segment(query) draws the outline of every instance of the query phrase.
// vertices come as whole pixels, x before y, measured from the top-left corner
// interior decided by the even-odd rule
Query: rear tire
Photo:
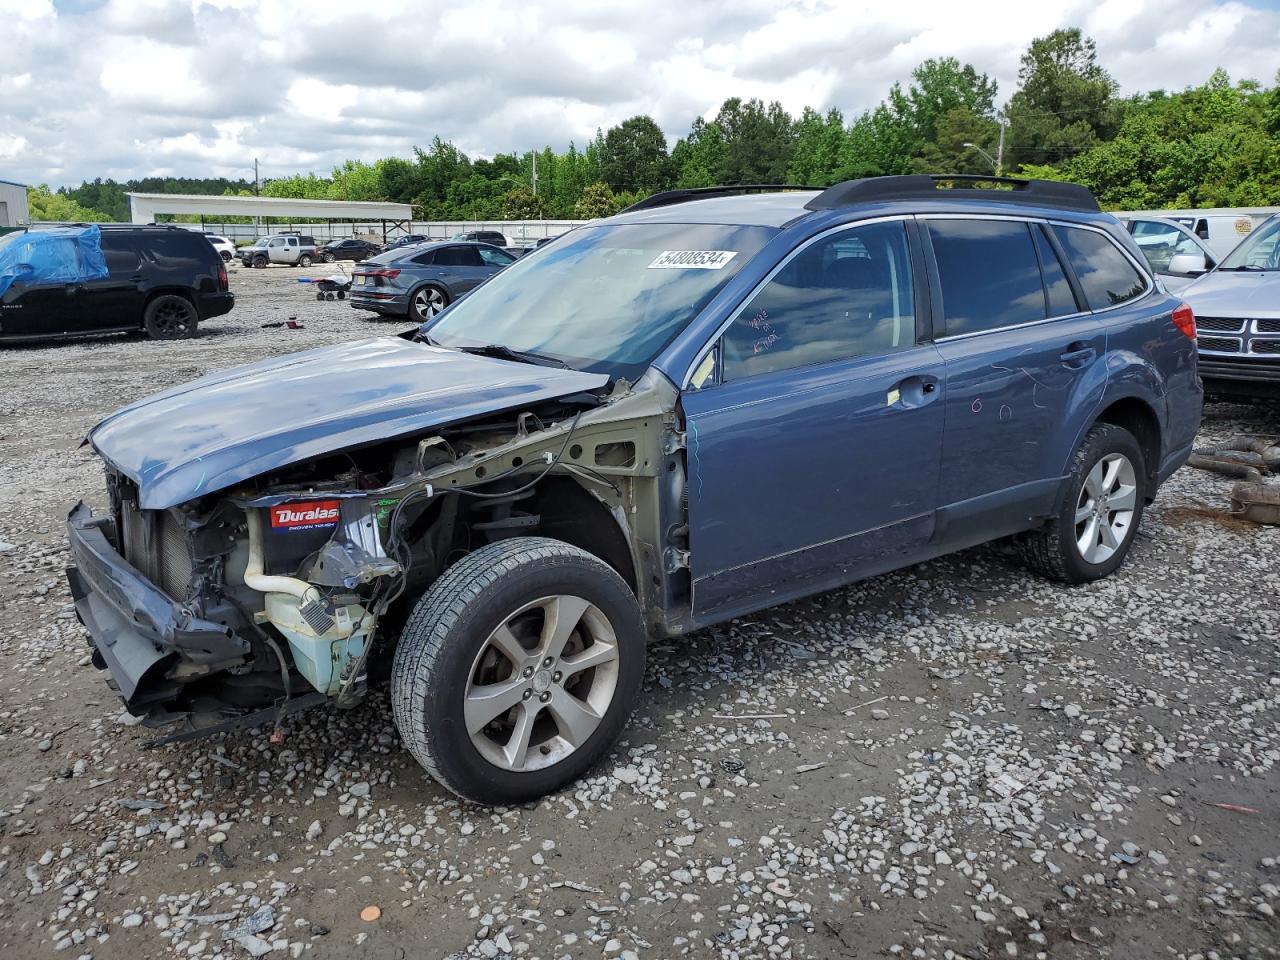
[[[163,294],[150,301],[145,308],[143,326],[148,336],[156,340],[173,340],[190,338],[195,335],[198,323],[198,315],[193,304],[184,297],[174,294]]]
[[[346,298],[346,294],[344,290],[339,290],[336,294],[338,300],[343,300]]]
[[[308,255],[303,255],[299,258],[298,265],[304,268],[312,266],[312,258]]]
[[[222,251],[220,255],[224,263],[229,263],[233,258],[232,254],[226,251]]]
[[[1023,535],[1018,542],[1024,560],[1028,566],[1048,578],[1079,585],[1109,576],[1125,561],[1140,523],[1147,494],[1147,473],[1141,448],[1134,436],[1120,426],[1102,423],[1093,425],[1077,450],[1060,501],[1058,515],[1038,530]]]
[[[436,317],[450,302],[448,294],[441,288],[432,284],[428,284],[413,292],[409,300],[409,314],[411,319],[419,323],[423,323]]]
[[[605,562],[567,543],[543,538],[515,538],[483,546],[447,569],[418,602],[404,628],[394,658],[391,686],[393,717],[407,749],[435,780],[459,796],[479,803],[514,804],[535,799],[571,783],[587,772],[614,743],[629,716],[643,677],[646,639],[638,605],[628,585]]]

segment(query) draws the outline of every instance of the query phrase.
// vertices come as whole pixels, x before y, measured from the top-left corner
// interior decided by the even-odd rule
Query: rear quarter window
[[[1054,224],[1053,230],[1064,250],[1091,309],[1096,310],[1116,305],[1140,296],[1147,288],[1146,278],[1107,236],[1097,231]]]

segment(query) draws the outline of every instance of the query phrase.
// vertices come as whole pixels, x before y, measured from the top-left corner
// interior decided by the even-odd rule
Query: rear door
[[[1046,514],[1057,493],[1066,455],[1084,418],[1093,414],[1105,383],[1106,329],[1081,301],[1063,266],[1057,243],[1040,222],[1011,218],[939,216],[922,219],[934,263],[936,344],[946,364],[946,426],[943,442],[938,540],[950,548],[986,541],[1025,528],[1028,518]]]
[[[471,290],[495,271],[486,265],[475,245],[459,245],[442,248],[436,251],[435,264],[441,268],[439,276],[446,281],[456,296]]]
[[[79,308],[83,315],[84,329],[109,330],[141,327],[144,295],[144,266],[137,239],[125,231],[103,230],[101,244],[108,271],[108,277],[85,282],[79,296]]]
[[[906,221],[899,219],[840,229],[816,237],[794,251],[738,309],[710,357],[697,366],[681,400],[686,419],[690,556],[695,616],[711,620],[906,564],[925,547],[933,529],[943,422],[942,396],[943,364],[934,345],[918,342],[917,315],[928,294],[916,285]]]

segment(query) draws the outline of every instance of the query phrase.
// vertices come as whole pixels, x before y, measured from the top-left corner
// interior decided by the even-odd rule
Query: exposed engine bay
[[[96,634],[112,634],[109,612],[98,599],[111,550],[168,600],[141,598],[142,586],[122,587],[135,623],[150,626],[140,647],[118,629],[119,644],[95,646],[95,663],[109,666],[129,710],[153,726],[183,719],[199,730],[273,710],[278,721],[291,703],[329,701],[344,707],[359,703],[385,667],[414,601],[449,565],[482,545],[510,537],[544,535],[581,547],[608,562],[632,587],[654,633],[680,632],[688,626],[669,612],[689,610],[684,488],[685,464],[673,386],[652,373],[636,386],[618,383],[609,394],[580,393],[522,410],[497,414],[306,460],[173,507],[144,510],[136,482],[107,464],[110,514],[91,518],[83,505],[72,514],[73,550],[81,572],[71,579],[82,619],[98,617]]]

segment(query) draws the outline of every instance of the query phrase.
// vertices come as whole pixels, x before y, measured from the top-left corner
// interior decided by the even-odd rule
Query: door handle
[[[926,375],[913,375],[898,382],[889,391],[886,398],[888,407],[898,407],[909,409],[920,407],[936,399],[938,392],[938,378]]]
[[[1070,368],[1079,368],[1093,360],[1096,355],[1096,350],[1092,345],[1081,342],[1070,344],[1067,350],[1060,355],[1059,359],[1066,366]]]
[[[141,274],[137,274],[130,277],[129,281],[134,283],[138,283],[144,281],[144,276]]]

